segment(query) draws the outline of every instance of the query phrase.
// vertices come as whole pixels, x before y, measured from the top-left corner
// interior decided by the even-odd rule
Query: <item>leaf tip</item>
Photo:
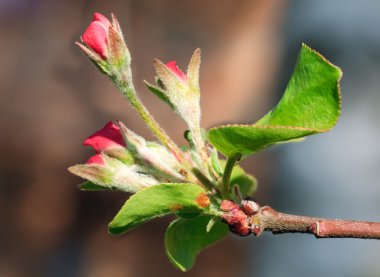
[[[121,227],[115,225],[113,221],[111,221],[108,226],[108,230],[107,228],[109,234],[112,235],[118,235],[122,233],[124,233],[123,230],[123,228],[119,228]]]

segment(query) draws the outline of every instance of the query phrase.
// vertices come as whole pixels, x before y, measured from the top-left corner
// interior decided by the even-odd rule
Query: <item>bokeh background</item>
[[[169,218],[155,220],[123,236],[110,237],[105,227],[128,196],[113,192],[80,192],[75,187],[82,181],[66,172],[67,166],[85,161],[92,151],[81,146],[83,140],[110,120],[120,119],[139,134],[152,138],[142,123],[112,85],[84,56],[74,45],[91,20],[94,10],[106,14],[114,12],[119,18],[133,56],[134,79],[141,97],[164,128],[181,144],[185,125],[142,86],[142,79],[154,80],[154,71],[150,61],[157,57],[165,61],[174,59],[185,69],[194,48],[201,47],[204,53],[201,74],[203,126],[208,127],[227,122],[254,122],[278,101],[290,76],[301,42],[305,42],[343,69],[344,77],[342,81],[343,101],[342,117],[335,129],[329,133],[308,138],[304,143],[282,145],[258,154],[244,162],[244,166],[258,177],[261,186],[255,198],[262,204],[270,204],[280,211],[307,215],[380,221],[380,125],[380,28],[380,2],[375,0],[350,1],[338,0],[305,1],[249,0],[201,1],[149,0],[71,1],[45,0],[0,0],[0,7],[0,233],[0,276],[220,276],[380,276],[380,245],[378,241],[348,240],[317,240],[310,235],[290,234],[274,236],[266,233],[260,239],[231,237],[202,253],[192,271],[182,274],[171,266],[165,255],[162,240]]]

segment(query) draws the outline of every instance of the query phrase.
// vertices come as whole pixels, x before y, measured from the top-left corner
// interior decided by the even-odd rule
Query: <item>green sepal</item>
[[[95,191],[110,190],[114,190],[113,188],[109,187],[107,187],[95,184],[90,181],[86,181],[78,185],[78,189],[84,191]]]
[[[168,96],[164,90],[156,86],[155,86],[144,80],[144,83],[150,91],[167,104],[174,110],[175,110],[175,106],[174,105],[170,100]]]
[[[113,74],[117,75],[122,72],[130,74],[131,55],[125,43],[124,39],[120,30],[119,31],[119,26],[114,25],[109,27],[108,31],[107,44],[107,48],[108,56],[107,61],[110,67]]]

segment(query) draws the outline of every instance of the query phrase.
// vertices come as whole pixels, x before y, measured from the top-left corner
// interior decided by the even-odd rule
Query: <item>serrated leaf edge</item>
[[[124,234],[132,230],[142,224],[148,221],[158,218],[163,217],[172,213],[177,212],[175,211],[169,211],[165,213],[159,214],[155,216],[133,222],[132,227],[127,229],[120,232],[115,233],[110,230],[114,228],[111,226],[116,217],[126,204],[127,202],[136,197],[137,197],[137,193],[135,193],[127,199],[117,213],[112,220],[108,225],[108,233],[112,235],[119,235]],[[176,185],[174,184],[181,185],[187,185],[191,184],[196,186],[195,184],[187,183],[160,183],[162,184],[158,184],[155,186],[162,185]],[[139,191],[138,193],[140,193],[148,189],[152,188],[153,187],[148,187]],[[117,229],[123,229],[123,227],[114,227]],[[194,203],[197,204],[196,199],[194,199]],[[200,210],[202,210],[202,208],[198,205]]]
[[[338,122],[339,118],[341,114],[341,107],[342,105],[340,84],[343,74],[341,68],[333,64],[317,51],[311,48],[303,42],[301,46],[310,51],[330,66],[338,70],[339,74],[339,77],[336,83],[337,88],[338,100],[338,113],[335,121],[330,128],[322,129],[310,128],[298,126],[293,126],[273,125],[269,125],[245,124],[226,124],[210,128],[208,132],[215,130],[232,127],[252,127],[260,129],[282,129],[293,130],[306,131],[318,133],[323,133],[328,131],[332,129]]]

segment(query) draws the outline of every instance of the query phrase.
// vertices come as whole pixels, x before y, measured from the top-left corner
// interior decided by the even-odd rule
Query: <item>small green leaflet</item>
[[[257,189],[258,184],[257,179],[253,176],[249,174],[248,174],[239,166],[235,166],[232,172],[230,182],[231,186],[236,185],[239,187],[240,191],[244,197],[248,196],[248,197],[252,196]]]
[[[214,224],[211,229],[207,232],[207,226],[212,218],[211,216],[203,215],[190,219],[185,219],[181,218],[172,222],[167,229],[164,242],[167,255],[174,266],[183,271],[188,271],[193,266],[197,256],[202,250],[226,237],[229,233],[227,225],[218,220]]]
[[[282,98],[276,107],[255,124],[249,125],[228,125],[215,127],[209,130],[208,136],[211,143],[221,152],[227,156],[238,154],[245,156],[251,154],[268,147],[274,144],[293,141],[309,135],[326,132],[332,128],[336,123],[340,114],[340,93],[339,84],[342,74],[341,70],[337,67],[333,65],[318,53],[307,46],[303,44],[299,53],[298,60],[285,92]]]
[[[194,184],[180,183],[171,183],[169,184],[161,184],[152,186],[137,192],[129,198],[109,225],[108,229],[111,234],[119,234],[124,233],[151,219],[173,213],[181,212],[183,214],[187,213],[196,215],[197,214],[208,209],[210,201],[205,192],[200,186]]]
[[[155,86],[146,81],[144,81],[145,84],[150,91],[166,103],[174,110],[175,110],[175,106],[173,104],[170,100],[165,91],[159,87],[157,86]]]

